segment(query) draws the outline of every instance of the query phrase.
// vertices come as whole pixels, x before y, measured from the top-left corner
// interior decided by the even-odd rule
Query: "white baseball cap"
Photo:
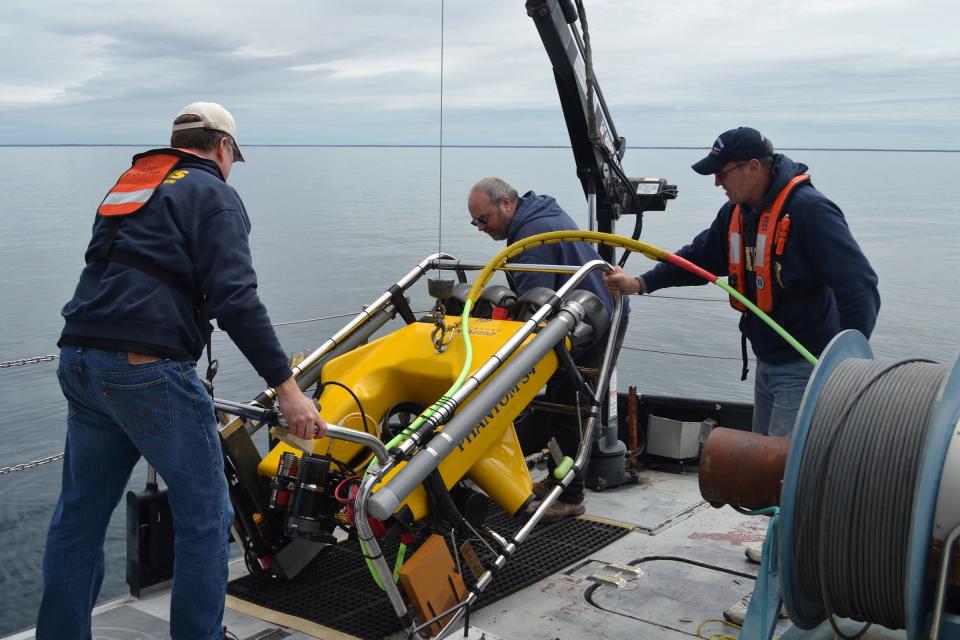
[[[172,128],[173,133],[180,130],[196,128],[206,128],[226,133],[232,139],[236,161],[244,162],[244,159],[238,145],[236,123],[229,111],[219,104],[211,102],[195,102],[186,106],[176,115],[174,120],[184,115],[194,115],[200,117],[201,121],[174,124]]]

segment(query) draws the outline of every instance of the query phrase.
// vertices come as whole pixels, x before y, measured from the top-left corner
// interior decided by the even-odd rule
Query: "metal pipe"
[[[606,399],[605,391],[608,387],[611,374],[612,351],[616,341],[616,335],[622,315],[622,296],[618,296],[611,322],[607,345],[603,359],[597,385],[597,390],[587,424],[581,439],[581,445],[573,466],[562,481],[564,486],[568,486],[576,473],[585,468],[592,446],[596,425],[599,421],[600,413],[600,403]]]
[[[944,543],[942,550],[943,556],[941,562],[937,587],[937,591],[933,609],[933,615],[930,633],[931,640],[939,640],[940,630],[950,563],[953,551],[953,547],[960,535],[960,525],[957,525],[950,533]]]
[[[303,360],[300,364],[293,368],[293,374],[295,378],[319,361],[322,357],[335,348],[358,328],[367,322],[392,300],[392,294],[389,290],[381,294],[378,298],[327,341]],[[399,280],[395,285],[404,291],[423,276],[434,260],[441,259],[455,259],[450,254],[442,253],[435,253],[422,260],[418,265]],[[259,394],[254,401],[259,403],[272,402],[276,396],[276,389],[268,388]]]
[[[469,592],[465,600],[450,609],[447,613],[451,611],[451,610],[456,609],[452,618],[446,625],[444,625],[434,638],[440,640],[447,637],[451,632],[455,631],[454,626],[465,615],[467,608],[475,602],[478,598],[473,592]],[[442,618],[446,613],[437,616]],[[426,623],[417,629],[430,624]]]
[[[529,263],[507,263],[498,267],[498,270],[505,271],[523,271],[557,273],[575,273],[581,266],[573,265],[537,264]],[[486,263],[481,262],[457,260],[444,260],[434,260],[431,267],[441,270],[454,270],[476,271],[481,270],[486,267]]]
[[[608,330],[607,343],[600,370],[601,374],[595,394],[595,409],[598,414],[602,414],[602,404],[609,401],[608,389],[613,367],[613,363],[616,356],[613,352],[621,329],[620,324],[622,320],[623,304],[623,296],[618,294],[615,298],[614,309],[610,325]],[[608,424],[605,431],[601,430],[599,437],[601,440],[601,451],[617,451],[618,437],[618,429],[616,424],[612,425]]]
[[[448,629],[449,625],[459,620],[460,616],[460,611],[465,609],[470,603],[468,599],[464,600],[440,612],[416,626],[412,631],[419,632],[433,625],[438,623],[445,617],[456,612],[458,615],[452,618],[447,624],[443,626],[440,632],[434,637],[439,640],[445,637],[444,630]]]
[[[507,360],[507,359],[555,308],[549,302],[538,309],[534,314],[510,339],[464,382],[461,388],[431,416],[430,422],[435,425],[443,424],[448,420],[459,405]],[[602,260],[592,260],[581,267],[565,282],[557,292],[557,297],[561,300],[570,294],[588,274],[597,269],[611,270],[611,266]],[[409,454],[421,441],[421,437],[415,432],[399,445],[402,455]]]
[[[267,421],[274,420],[279,427],[288,428],[287,424],[281,415],[265,408],[248,404],[243,404],[214,397],[213,403],[216,410],[250,420]],[[384,444],[376,437],[364,432],[342,427],[338,425],[328,425],[327,437],[348,441],[364,445],[373,451],[381,465],[387,463],[391,459]]]
[[[635,386],[629,386],[627,394],[628,406],[628,447],[629,451],[628,456],[628,472],[635,476],[637,472],[637,459],[639,446],[638,427],[638,398]]]
[[[360,539],[364,545],[367,554],[371,559],[384,590],[398,617],[405,622],[412,622],[412,617],[400,592],[393,580],[392,572],[368,520],[366,506],[372,489],[395,464],[392,458],[379,468],[372,471],[363,481],[355,499],[355,525]],[[420,638],[419,634],[414,633],[414,638]]]
[[[454,449],[462,443],[494,406],[508,398],[509,390],[567,335],[583,317],[585,311],[577,303],[567,303],[561,310],[529,344],[504,366],[500,374],[478,393],[471,403],[461,409],[442,431],[438,432],[429,445],[414,455],[407,465],[374,494],[370,501],[369,510],[374,517],[382,520],[390,517],[399,506]]]
[[[589,182],[587,197],[588,205],[588,228],[591,232],[597,230],[596,225],[597,199],[596,191],[592,181]]]

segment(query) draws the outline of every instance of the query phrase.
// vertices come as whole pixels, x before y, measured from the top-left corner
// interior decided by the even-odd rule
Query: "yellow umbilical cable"
[[[735,629],[739,632],[741,628],[740,626],[725,619],[715,618],[709,618],[702,621],[698,626],[695,632],[695,636],[709,640],[738,640],[739,634],[736,636],[724,633],[713,633],[707,636],[703,636],[702,633],[703,628],[708,624],[713,623],[721,623],[721,624]]]
[[[467,301],[475,301],[484,287],[495,271],[502,267],[509,259],[534,246],[564,242],[582,241],[600,245],[623,248],[640,253],[655,261],[665,261],[668,254],[665,250],[650,244],[612,234],[590,231],[570,230],[544,233],[529,237],[510,245],[495,256],[479,274],[467,297]]]

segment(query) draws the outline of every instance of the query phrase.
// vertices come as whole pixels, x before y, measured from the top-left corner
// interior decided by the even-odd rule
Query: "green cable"
[[[388,450],[399,445],[404,440],[427,419],[433,415],[443,406],[444,400],[456,393],[463,385],[468,375],[473,356],[472,345],[469,335],[469,314],[473,306],[473,300],[467,299],[461,317],[461,332],[463,337],[465,349],[465,357],[464,364],[458,377],[447,391],[442,395],[440,399],[423,412],[399,434],[390,440],[385,446]],[[384,586],[362,539],[358,539],[364,557],[369,570],[377,586],[383,590]],[[399,572],[404,560],[407,546],[402,542],[399,546],[392,577],[395,583],[398,579]],[[364,472],[364,479],[376,468],[377,462],[375,456],[370,462]]]
[[[562,461],[554,470],[553,474],[555,479],[562,480],[572,468],[574,464],[574,461],[571,457],[567,456]]]
[[[775,331],[806,359],[811,364],[815,366],[819,360],[812,354],[781,326],[733,287],[721,279],[718,278],[712,282],[720,287],[743,304]]]

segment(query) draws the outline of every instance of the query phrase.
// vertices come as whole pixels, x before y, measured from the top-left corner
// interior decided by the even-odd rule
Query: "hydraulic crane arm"
[[[591,208],[591,225],[595,218],[597,231],[613,233],[615,220],[628,213],[639,216],[635,236],[639,236],[640,218],[644,211],[665,209],[667,199],[676,198],[676,188],[660,178],[628,178],[620,163],[626,149],[625,139],[618,134],[596,79],[593,74],[588,34],[576,25],[582,20],[572,0],[526,0],[526,11],[533,20],[550,59],[580,181]],[[605,259],[612,261],[612,248],[602,247]]]

